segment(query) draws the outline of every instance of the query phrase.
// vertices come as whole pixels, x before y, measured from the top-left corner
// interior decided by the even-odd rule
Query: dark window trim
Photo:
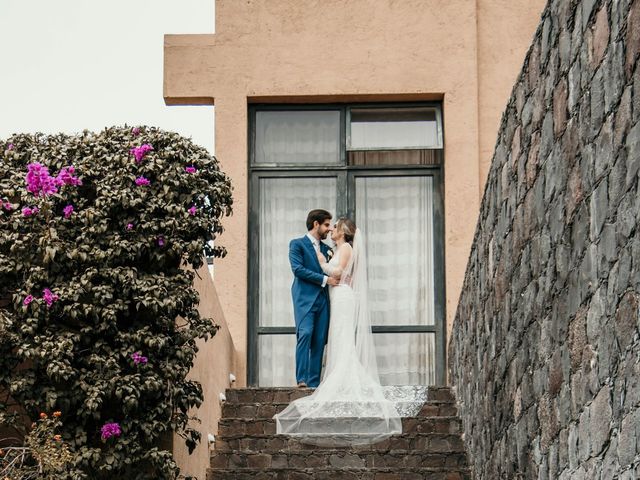
[[[383,326],[379,325],[371,327],[374,334],[383,333],[438,333],[437,325],[387,325]],[[295,334],[295,327],[285,326],[281,326],[279,327],[257,327],[256,331],[259,334],[282,335],[288,335]]]
[[[444,150],[444,130],[442,106],[442,102],[424,102],[420,103],[412,102],[413,103],[365,104],[358,104],[348,105],[346,109],[345,131],[346,135],[345,149],[349,152],[354,151],[405,150]],[[381,108],[406,108],[419,107],[434,108],[436,111],[437,133],[438,138],[442,143],[437,147],[428,148],[422,147],[408,147],[386,148],[377,147],[365,148],[350,148],[351,125],[350,122],[352,109]]]
[[[348,150],[354,151],[399,150],[410,150],[417,149],[442,151],[444,147],[444,114],[441,101],[430,101],[426,102],[404,102],[376,103],[371,102],[363,103],[355,103],[305,104],[249,104],[249,125],[249,168],[256,168],[270,167],[275,168],[297,168],[296,164],[259,164],[255,162],[256,113],[262,111],[318,111],[335,110],[340,111],[340,165],[346,165],[347,147],[347,124],[351,108],[370,108],[379,107],[390,108],[413,107],[429,107],[438,109],[438,118],[440,122],[440,134],[442,138],[442,147],[436,148],[416,148],[384,149],[379,148]],[[324,165],[309,165],[309,168],[324,168]],[[333,168],[334,165],[326,165],[327,168]]]
[[[444,149],[434,148],[440,158],[439,165],[375,166],[346,166],[346,120],[348,109],[352,107],[394,107],[433,106],[439,109],[441,122],[444,122],[444,113],[441,102],[431,102],[412,102],[328,104],[250,104],[248,117],[249,171],[249,224],[248,247],[249,259],[248,263],[247,378],[249,385],[258,385],[259,336],[266,334],[282,335],[295,333],[295,327],[266,327],[258,325],[257,317],[259,308],[258,302],[259,204],[259,178],[310,177],[336,177],[338,181],[338,203],[336,216],[354,215],[355,199],[347,198],[347,192],[354,192],[353,185],[357,176],[434,176],[434,259],[435,279],[434,286],[436,299],[435,306],[435,325],[414,325],[372,326],[373,333],[435,333],[436,355],[436,385],[444,385],[446,380],[446,320],[444,220]],[[256,112],[279,110],[334,110],[341,110],[340,155],[341,165],[287,165],[255,164],[255,126]],[[445,141],[444,123],[441,124],[443,146]]]

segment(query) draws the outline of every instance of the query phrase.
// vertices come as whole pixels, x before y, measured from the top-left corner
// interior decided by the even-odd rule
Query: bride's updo
[[[352,220],[343,217],[339,219],[336,225],[338,229],[343,232],[345,241],[349,243],[349,244],[353,246],[353,241],[356,230],[356,225]]]

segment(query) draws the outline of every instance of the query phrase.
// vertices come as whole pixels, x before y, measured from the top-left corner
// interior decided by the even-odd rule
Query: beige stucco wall
[[[194,422],[190,425],[200,431],[202,440],[190,456],[183,439],[175,435],[173,441],[173,450],[174,456],[184,475],[195,475],[204,480],[210,457],[209,446],[207,438],[209,433],[217,434],[218,422],[221,415],[221,404],[219,400],[219,393],[224,392],[230,385],[229,373],[235,373],[235,351],[228,327],[224,319],[214,284],[206,266],[203,266],[197,273],[194,285],[200,296],[199,312],[203,317],[212,318],[220,327],[215,336],[206,342],[202,341],[198,342],[199,351],[193,368],[189,374],[189,378],[199,381],[203,386],[204,401],[200,408],[193,412],[200,420],[201,424]]]
[[[244,378],[246,363],[247,303],[248,182],[247,103],[268,101],[299,102],[443,99],[445,150],[445,246],[447,330],[454,316],[478,213],[481,190],[500,115],[518,72],[543,6],[544,0],[349,0],[217,0],[216,5],[216,35],[166,35],[164,93],[166,104],[215,104],[216,154],[234,184],[234,214],[226,223],[226,231],[220,241],[229,247],[229,255],[216,266],[216,289],[236,347],[239,378]]]
[[[482,192],[489,169],[496,142],[496,137],[501,117],[523,63],[526,52],[531,43],[543,9],[547,0],[499,0],[485,1],[481,0],[477,2],[478,54],[478,70],[479,144],[480,178]]]

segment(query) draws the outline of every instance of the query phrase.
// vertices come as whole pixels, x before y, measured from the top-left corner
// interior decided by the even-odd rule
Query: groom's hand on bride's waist
[[[327,284],[330,285],[334,286],[339,284],[339,280],[333,277],[328,277]]]

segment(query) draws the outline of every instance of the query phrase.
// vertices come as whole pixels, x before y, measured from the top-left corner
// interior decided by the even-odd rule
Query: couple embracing
[[[349,218],[341,218],[334,225],[330,212],[318,209],[309,212],[306,223],[308,234],[290,242],[289,258],[294,276],[292,291],[296,329],[296,379],[298,386],[315,388],[312,394],[294,401],[282,412],[275,416],[278,433],[292,435],[305,442],[321,445],[352,445],[374,443],[401,432],[401,419],[392,402],[386,399],[379,380],[372,333],[368,312],[366,255],[362,233]],[[336,250],[332,251],[322,241],[330,235]],[[326,358],[322,366],[326,343]]]

